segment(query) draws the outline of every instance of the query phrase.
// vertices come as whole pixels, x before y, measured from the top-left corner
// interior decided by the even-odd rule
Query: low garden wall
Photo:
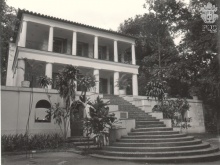
[[[205,132],[204,115],[204,110],[202,101],[197,99],[187,99],[188,102],[190,106],[189,110],[186,115],[186,117],[190,117],[191,118],[191,122],[188,124],[192,125],[184,132],[195,133],[201,133]],[[140,108],[147,113],[151,114],[152,113],[152,109],[157,103],[158,102],[154,100],[156,99],[147,99],[147,97],[145,96],[136,96],[133,98],[133,102],[131,101],[131,97],[129,101],[133,103],[136,106]],[[176,98],[172,98],[170,99],[174,99]]]
[[[16,134],[25,133],[29,112],[30,102],[33,102],[30,110],[29,125],[29,130],[31,134],[42,133],[60,133],[60,129],[58,125],[54,123],[54,119],[53,121],[52,117],[50,122],[46,122],[37,120],[35,119],[45,116],[45,109],[41,107],[40,108],[36,108],[37,103],[42,100],[45,100],[49,102],[49,100],[44,89],[36,88],[28,88],[5,86],[1,86],[1,134]],[[49,90],[50,97],[52,105],[53,104],[58,102],[62,103],[62,101],[58,94],[57,90]],[[91,95],[91,100],[93,100],[98,96],[88,93],[88,95]],[[77,92],[76,100],[82,92]],[[69,135],[70,137],[70,132]]]

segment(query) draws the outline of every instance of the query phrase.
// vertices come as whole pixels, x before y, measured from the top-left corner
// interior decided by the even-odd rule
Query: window
[[[55,37],[53,40],[53,52],[60,53],[67,53],[67,39],[59,38]]]
[[[99,59],[106,60],[107,58],[107,50],[106,46],[100,46],[99,45],[98,50]]]
[[[53,45],[53,52],[62,53],[63,51],[63,39],[58,38],[54,38]]]
[[[77,55],[80,56],[88,57],[88,43],[78,42],[77,45]]]
[[[51,121],[51,110],[50,112],[51,104],[46,100],[41,100],[39,101],[38,101],[35,107],[35,122],[39,122],[50,123]]]

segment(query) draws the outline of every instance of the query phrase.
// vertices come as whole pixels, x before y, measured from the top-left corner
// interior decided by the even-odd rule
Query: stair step
[[[177,131],[150,131],[146,132],[131,132],[127,134],[131,136],[134,135],[156,135],[171,134],[176,134],[180,132]]]
[[[220,161],[220,153],[218,148],[210,146],[210,144],[194,138],[193,136],[188,136],[185,134],[177,131],[173,131],[173,128],[167,128],[165,124],[161,121],[150,115],[146,113],[138,107],[118,96],[108,95],[104,95],[104,98],[108,98],[112,104],[118,105],[120,111],[124,111],[128,112],[128,119],[135,119],[136,123],[136,129],[132,130],[128,135],[121,137],[121,139],[109,146],[104,147],[102,151],[98,154],[92,154],[93,157],[102,158],[116,160],[116,159],[120,160],[139,161],[158,163],[173,162],[175,163],[180,162],[190,162],[211,161],[219,159]]]
[[[159,122],[159,119],[147,119],[144,117],[135,117],[134,115],[133,119],[136,119],[136,123],[144,123],[145,125],[145,122]],[[132,118],[132,116],[128,116],[131,118]]]
[[[152,143],[157,142],[172,142],[176,141],[174,142],[181,141],[185,141],[194,140],[194,137],[192,136],[186,136],[186,137],[170,138],[155,138],[149,139],[151,138],[147,139],[142,139],[138,138],[132,139],[124,138],[120,139],[120,142],[133,143],[138,142],[136,143],[140,143],[147,142],[145,143],[154,142]]]
[[[148,128],[137,128],[132,131],[133,132],[142,132],[155,131],[172,131],[173,129],[174,128],[162,127],[152,127]]]
[[[123,140],[124,138],[127,139],[136,139],[134,138],[143,139],[148,139],[157,138],[155,139],[163,138],[161,139],[168,138],[177,138],[186,137],[186,134],[182,134],[178,133],[180,134],[175,134],[161,135],[136,135],[130,136],[132,135],[122,136]]]
[[[182,151],[177,151],[159,152],[123,152],[111,151],[107,151],[105,150],[101,152],[101,154],[110,156],[129,157],[165,157],[170,156],[168,157],[175,156],[179,156],[196,155],[208,154],[212,153],[217,152],[220,150],[216,147],[210,147],[210,148],[194,150]]]
[[[141,147],[134,146],[130,147],[114,146],[109,146],[105,147],[105,150],[117,151],[130,152],[160,152],[177,151],[182,151],[191,150],[202,149],[209,148],[210,146],[210,144],[206,142],[205,142],[198,144],[194,145],[182,146],[174,146],[158,147],[147,147],[143,146]]]
[[[149,124],[145,125],[137,125],[136,128],[143,128],[156,127],[166,127],[166,125],[164,124]]]
[[[212,161],[216,160],[220,160],[220,152],[216,152],[218,153],[213,153],[200,155],[196,155],[190,156],[192,155],[187,156],[183,156],[177,157],[178,156],[170,157],[125,157],[107,156],[95,154],[91,154],[91,156],[98,158],[102,158],[112,160],[120,160],[133,161],[137,161],[153,163],[175,163],[192,162],[194,163],[195,161],[198,162]]]
[[[118,146],[127,147],[166,147],[177,146],[181,146],[194,145],[201,144],[202,142],[201,140],[195,139],[196,140],[185,141],[169,142],[163,142],[145,143],[147,142],[143,143],[136,143],[138,142],[133,143],[117,142],[113,143],[112,147],[113,146],[117,146],[120,147]]]
[[[138,125],[142,125],[155,124],[165,124],[163,122],[159,121],[155,121],[141,120],[137,120],[136,123]]]

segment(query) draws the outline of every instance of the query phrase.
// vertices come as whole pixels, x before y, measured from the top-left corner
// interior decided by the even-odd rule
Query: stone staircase
[[[109,99],[111,104],[115,104],[119,106],[119,110],[128,112],[128,118],[136,119],[136,129],[132,130],[127,136],[123,136],[121,139],[109,146],[104,147],[103,150],[96,154],[90,154],[94,157],[107,159],[114,160],[120,160],[139,161],[155,163],[161,163],[170,162],[174,163],[179,162],[195,162],[212,161],[220,159],[220,155],[219,148],[212,146],[208,143],[187,135],[183,133],[179,133],[178,131],[173,131],[173,128],[167,128],[164,123],[153,117],[147,114],[141,110],[119,96],[106,95],[102,98]]]

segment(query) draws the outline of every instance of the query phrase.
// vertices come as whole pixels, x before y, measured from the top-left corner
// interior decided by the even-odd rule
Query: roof
[[[128,35],[118,32],[112,30],[108,30],[92,26],[84,24],[78,23],[79,22],[74,22],[72,21],[59,18],[46,15],[45,15],[38,13],[26,10],[22,9],[24,10],[19,9],[18,11],[18,15],[17,16],[20,20],[22,16],[22,14],[29,14],[31,15],[40,17],[49,19],[61,22],[68,23],[70,24],[79,26],[88,28],[97,30],[105,32],[114,34],[122,36],[131,38],[136,39],[137,39],[137,37],[129,35]]]

